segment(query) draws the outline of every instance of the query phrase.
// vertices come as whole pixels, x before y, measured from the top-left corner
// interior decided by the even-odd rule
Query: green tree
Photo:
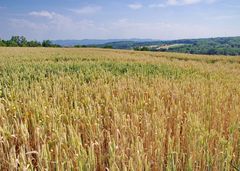
[[[40,47],[41,45],[42,44],[36,41],[29,41],[28,43],[27,41],[27,46],[30,47]]]
[[[113,48],[111,45],[107,45],[102,48],[110,49],[114,49]]]
[[[16,42],[12,40],[8,40],[7,42],[6,40],[6,45],[9,47],[17,47],[18,46],[17,42]]]
[[[0,46],[6,46],[5,42],[3,42],[5,41],[0,39]]]
[[[10,40],[12,45],[15,45],[18,44],[16,45],[22,47],[27,46],[27,39],[23,36],[12,36],[12,38]]]
[[[49,40],[43,40],[42,45],[44,47],[51,47],[52,46],[52,42]]]

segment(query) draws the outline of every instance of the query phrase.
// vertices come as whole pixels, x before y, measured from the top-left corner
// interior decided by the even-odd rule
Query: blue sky
[[[101,39],[124,38],[147,38],[167,40],[171,39],[192,38],[208,37],[229,36],[240,36],[240,0],[84,0],[0,0],[0,38],[7,39],[14,35],[21,35],[25,36],[29,39],[39,40],[48,39]]]

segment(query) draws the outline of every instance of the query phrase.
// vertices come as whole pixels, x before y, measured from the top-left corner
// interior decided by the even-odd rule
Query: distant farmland
[[[170,53],[134,52],[136,51],[79,48],[0,48],[0,170],[120,170],[225,170],[229,171],[238,168],[240,163],[240,57],[193,55]]]

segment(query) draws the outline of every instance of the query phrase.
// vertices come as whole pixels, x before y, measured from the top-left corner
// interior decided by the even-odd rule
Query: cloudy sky
[[[0,0],[0,38],[7,39],[14,35],[21,35],[25,36],[29,39],[39,40],[48,39],[100,39],[123,38],[147,38],[167,40],[171,39],[190,38],[228,36],[240,36],[240,0]]]

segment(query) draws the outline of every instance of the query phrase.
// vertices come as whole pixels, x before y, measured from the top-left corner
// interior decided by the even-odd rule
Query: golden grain
[[[235,57],[192,55],[169,53],[136,52],[128,51],[98,49],[48,48],[0,48],[0,166],[0,170],[97,170],[222,170],[232,170],[240,166],[240,57]]]

